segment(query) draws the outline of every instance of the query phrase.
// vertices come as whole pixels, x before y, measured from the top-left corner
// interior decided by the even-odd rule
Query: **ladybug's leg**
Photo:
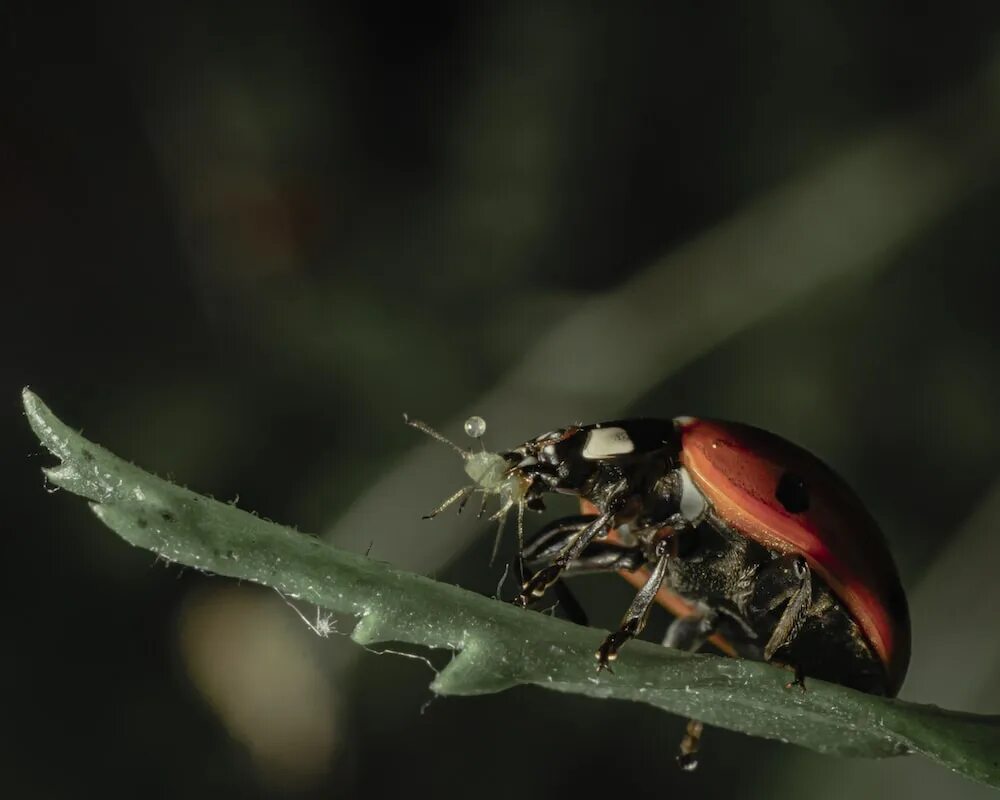
[[[620,485],[616,485],[609,493],[609,499],[603,512],[586,525],[567,538],[566,545],[550,563],[538,571],[523,584],[521,593],[515,600],[515,604],[525,607],[532,597],[541,597],[544,593],[559,577],[569,564],[579,559],[594,539],[607,533],[615,516],[624,504],[626,484],[623,480]]]
[[[689,719],[679,748],[679,752],[676,758],[678,764],[684,771],[694,771],[698,765],[697,757],[704,726],[700,720]]]
[[[552,562],[568,545],[576,536],[596,519],[596,515],[572,515],[552,521],[526,540],[520,555],[524,566],[533,573]]]
[[[663,646],[692,652],[698,650],[715,630],[717,619],[717,611],[704,606],[697,611],[683,617],[676,618],[669,627],[662,642]]]
[[[560,554],[569,546],[577,536],[597,519],[597,515],[575,515],[555,520],[544,527],[525,544],[521,557],[526,568],[533,572],[543,569],[558,559]],[[641,548],[604,541],[592,541],[578,557],[566,563],[564,573],[581,574],[587,572],[599,572],[636,569],[644,564],[645,560]]]
[[[656,545],[654,552],[656,562],[646,582],[638,592],[623,619],[619,629],[608,636],[595,654],[598,661],[598,670],[610,669],[609,664],[616,659],[620,648],[630,639],[638,635],[644,628],[656,595],[665,577],[668,560],[671,556],[668,539],[661,539]]]
[[[559,519],[545,526],[527,542],[521,556],[524,565],[533,572],[542,569],[553,561],[579,533],[594,521],[596,515],[579,515]],[[617,571],[622,569],[632,571],[643,565],[646,560],[642,551],[638,546],[630,547],[612,542],[594,541],[577,558],[567,564],[562,575],[570,576],[584,573]],[[561,606],[570,620],[581,625],[588,625],[584,611],[566,585],[565,580],[559,579],[552,585]]]
[[[664,646],[695,652],[700,648],[715,629],[718,616],[714,609],[701,605],[699,610],[684,617],[677,617],[669,627],[663,641]],[[687,724],[676,759],[679,766],[686,771],[694,770],[698,765],[697,755],[704,726],[700,720],[690,719]]]
[[[784,610],[764,649],[763,656],[766,661],[770,661],[778,650],[791,642],[799,630],[812,601],[811,578],[811,571],[805,559],[798,555],[788,555],[777,559],[768,566],[769,571],[773,570],[778,580],[786,583],[785,587],[774,594],[767,606],[767,611],[773,611],[786,602]]]

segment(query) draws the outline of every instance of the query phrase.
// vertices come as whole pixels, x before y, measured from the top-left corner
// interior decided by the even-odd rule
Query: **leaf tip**
[[[34,429],[36,422],[44,421],[46,414],[50,413],[47,408],[38,395],[33,392],[27,385],[22,390],[22,401],[25,413]]]
[[[55,415],[36,393],[28,387],[23,387],[22,392],[22,400],[26,416],[32,429],[42,444],[46,448],[59,458],[65,461],[70,455],[67,437],[69,430]]]

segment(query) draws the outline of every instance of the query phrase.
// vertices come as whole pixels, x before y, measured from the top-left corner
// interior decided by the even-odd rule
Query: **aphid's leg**
[[[462,513],[468,502],[475,490],[466,492],[459,503],[457,510],[458,515]]]
[[[502,507],[499,513],[490,519],[498,518],[499,520],[489,563],[492,567],[498,553],[507,518],[507,512],[509,509],[509,505]]]
[[[577,533],[551,563],[537,572],[523,585],[521,594],[514,602],[525,607],[532,597],[541,597],[548,587],[552,585],[569,563],[579,558],[594,539],[608,531],[615,516],[624,504],[625,498],[624,492],[625,486],[624,481],[620,486],[616,486],[608,501],[604,512],[594,518],[592,522]]]
[[[459,453],[463,459],[467,459],[470,455],[470,451],[465,450],[438,432],[422,421],[409,418],[408,414],[403,414],[404,423],[425,433],[435,439],[447,445]]]
[[[488,495],[488,493],[484,491],[482,494],[482,500],[479,511],[477,515],[477,520],[482,519],[486,511]]]
[[[656,544],[655,553],[656,563],[643,587],[638,592],[623,619],[619,629],[608,636],[595,654],[598,661],[598,670],[610,669],[609,664],[616,659],[620,648],[630,639],[638,635],[645,627],[652,604],[665,576],[668,560],[671,556],[668,539],[662,539]]]
[[[516,505],[516,528],[519,582],[523,585],[524,581],[523,561],[522,559],[524,547],[523,526],[525,502],[521,501],[515,502],[511,500],[507,500],[496,513],[492,515],[489,520],[499,520],[497,532],[495,536],[494,544],[489,563],[492,565],[498,553],[509,510]]]
[[[778,650],[792,642],[801,627],[812,600],[811,579],[811,571],[805,559],[798,555],[788,555],[778,559],[765,569],[773,567],[780,580],[786,580],[788,584],[784,591],[780,591],[774,595],[767,610],[774,610],[787,601],[784,610],[763,651],[764,660],[770,661]],[[802,683],[797,672],[796,683]]]
[[[594,521],[596,515],[578,515],[564,518],[551,522],[534,535],[526,544],[522,556],[524,565],[531,571],[537,571],[554,561],[572,540],[577,535]],[[586,573],[637,569],[645,563],[644,553],[638,546],[628,546],[609,542],[597,541],[590,544],[579,557],[566,565],[562,576],[569,576]],[[588,625],[586,614],[566,585],[565,580],[559,578],[552,587],[567,618],[580,625]]]
[[[462,501],[460,508],[464,507],[468,497],[475,491],[476,487],[472,485],[461,488],[435,509],[421,518],[426,519],[431,519],[461,499]]]
[[[517,511],[516,530],[517,542],[518,574],[519,581],[523,586],[524,578],[523,552],[525,548],[524,541],[524,513],[526,503],[522,501],[517,504]]]

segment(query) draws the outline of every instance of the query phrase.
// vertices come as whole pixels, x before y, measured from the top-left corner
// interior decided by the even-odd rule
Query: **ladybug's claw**
[[[696,769],[698,765],[697,755],[693,753],[687,753],[685,754],[680,754],[676,756],[676,761],[681,770],[688,771],[692,771]]]
[[[538,572],[524,583],[521,594],[514,600],[515,604],[524,607],[533,599],[543,596],[546,590],[557,580],[565,565],[558,560]]]
[[[703,723],[697,720],[692,719],[688,721],[676,760],[679,767],[685,771],[692,771],[698,767],[698,752],[700,745],[700,741],[703,730]]]
[[[617,659],[617,652],[621,643],[614,641],[615,633],[606,638],[595,654],[597,661],[597,672],[606,671],[614,673],[610,666],[611,662]]]
[[[626,623],[622,628],[606,637],[604,641],[595,654],[598,663],[597,670],[612,672],[609,664],[617,659],[619,650],[629,639],[633,638],[636,632],[635,625]]]
[[[797,686],[802,692],[806,692],[805,676],[801,668],[797,664],[794,668],[794,679],[785,684],[785,688],[790,689]]]
[[[618,630],[609,635],[596,653],[598,664],[598,671],[609,669],[609,663],[615,660],[621,647],[629,640],[640,634],[645,626],[651,606],[664,578],[667,561],[669,557],[665,547],[658,547],[658,560],[649,577],[634,599]]]

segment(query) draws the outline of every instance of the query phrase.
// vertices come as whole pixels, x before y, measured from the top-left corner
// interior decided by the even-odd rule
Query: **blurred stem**
[[[887,267],[899,251],[996,176],[1000,162],[1000,54],[970,83],[915,115],[873,131],[833,153],[828,160],[800,174],[758,198],[734,215],[656,260],[615,289],[584,297],[573,311],[549,326],[547,319],[533,321],[522,359],[490,392],[472,401],[452,423],[443,422],[428,409],[400,408],[431,420],[443,430],[459,430],[467,415],[482,415],[503,440],[519,441],[568,421],[612,419],[675,371],[739,332],[842,278]],[[369,527],[376,514],[384,523],[379,545],[391,545],[396,563],[419,572],[433,572],[467,545],[467,528],[445,518],[437,523],[434,538],[406,536],[410,515],[442,490],[439,475],[441,453],[436,445],[425,443],[375,480],[323,534],[338,545],[360,551],[370,542]],[[519,434],[506,436],[515,421]]]
[[[456,656],[431,684],[436,693],[457,695],[495,692],[523,683],[594,697],[640,701],[725,728],[793,743],[824,753],[878,757],[917,751],[969,777],[1000,787],[1000,718],[964,714],[867,695],[835,685],[811,680],[807,693],[786,689],[787,672],[761,663],[678,652],[638,641],[631,644],[612,675],[595,673],[593,653],[603,634],[508,605],[329,546],[323,542],[169,483],[127,463],[68,428],[30,391],[24,390],[24,404],[30,424],[43,444],[62,461],[45,473],[52,483],[89,499],[98,518],[126,540],[169,560],[215,573],[272,586],[286,594],[359,619],[351,638],[362,644],[397,641],[456,651]]]

